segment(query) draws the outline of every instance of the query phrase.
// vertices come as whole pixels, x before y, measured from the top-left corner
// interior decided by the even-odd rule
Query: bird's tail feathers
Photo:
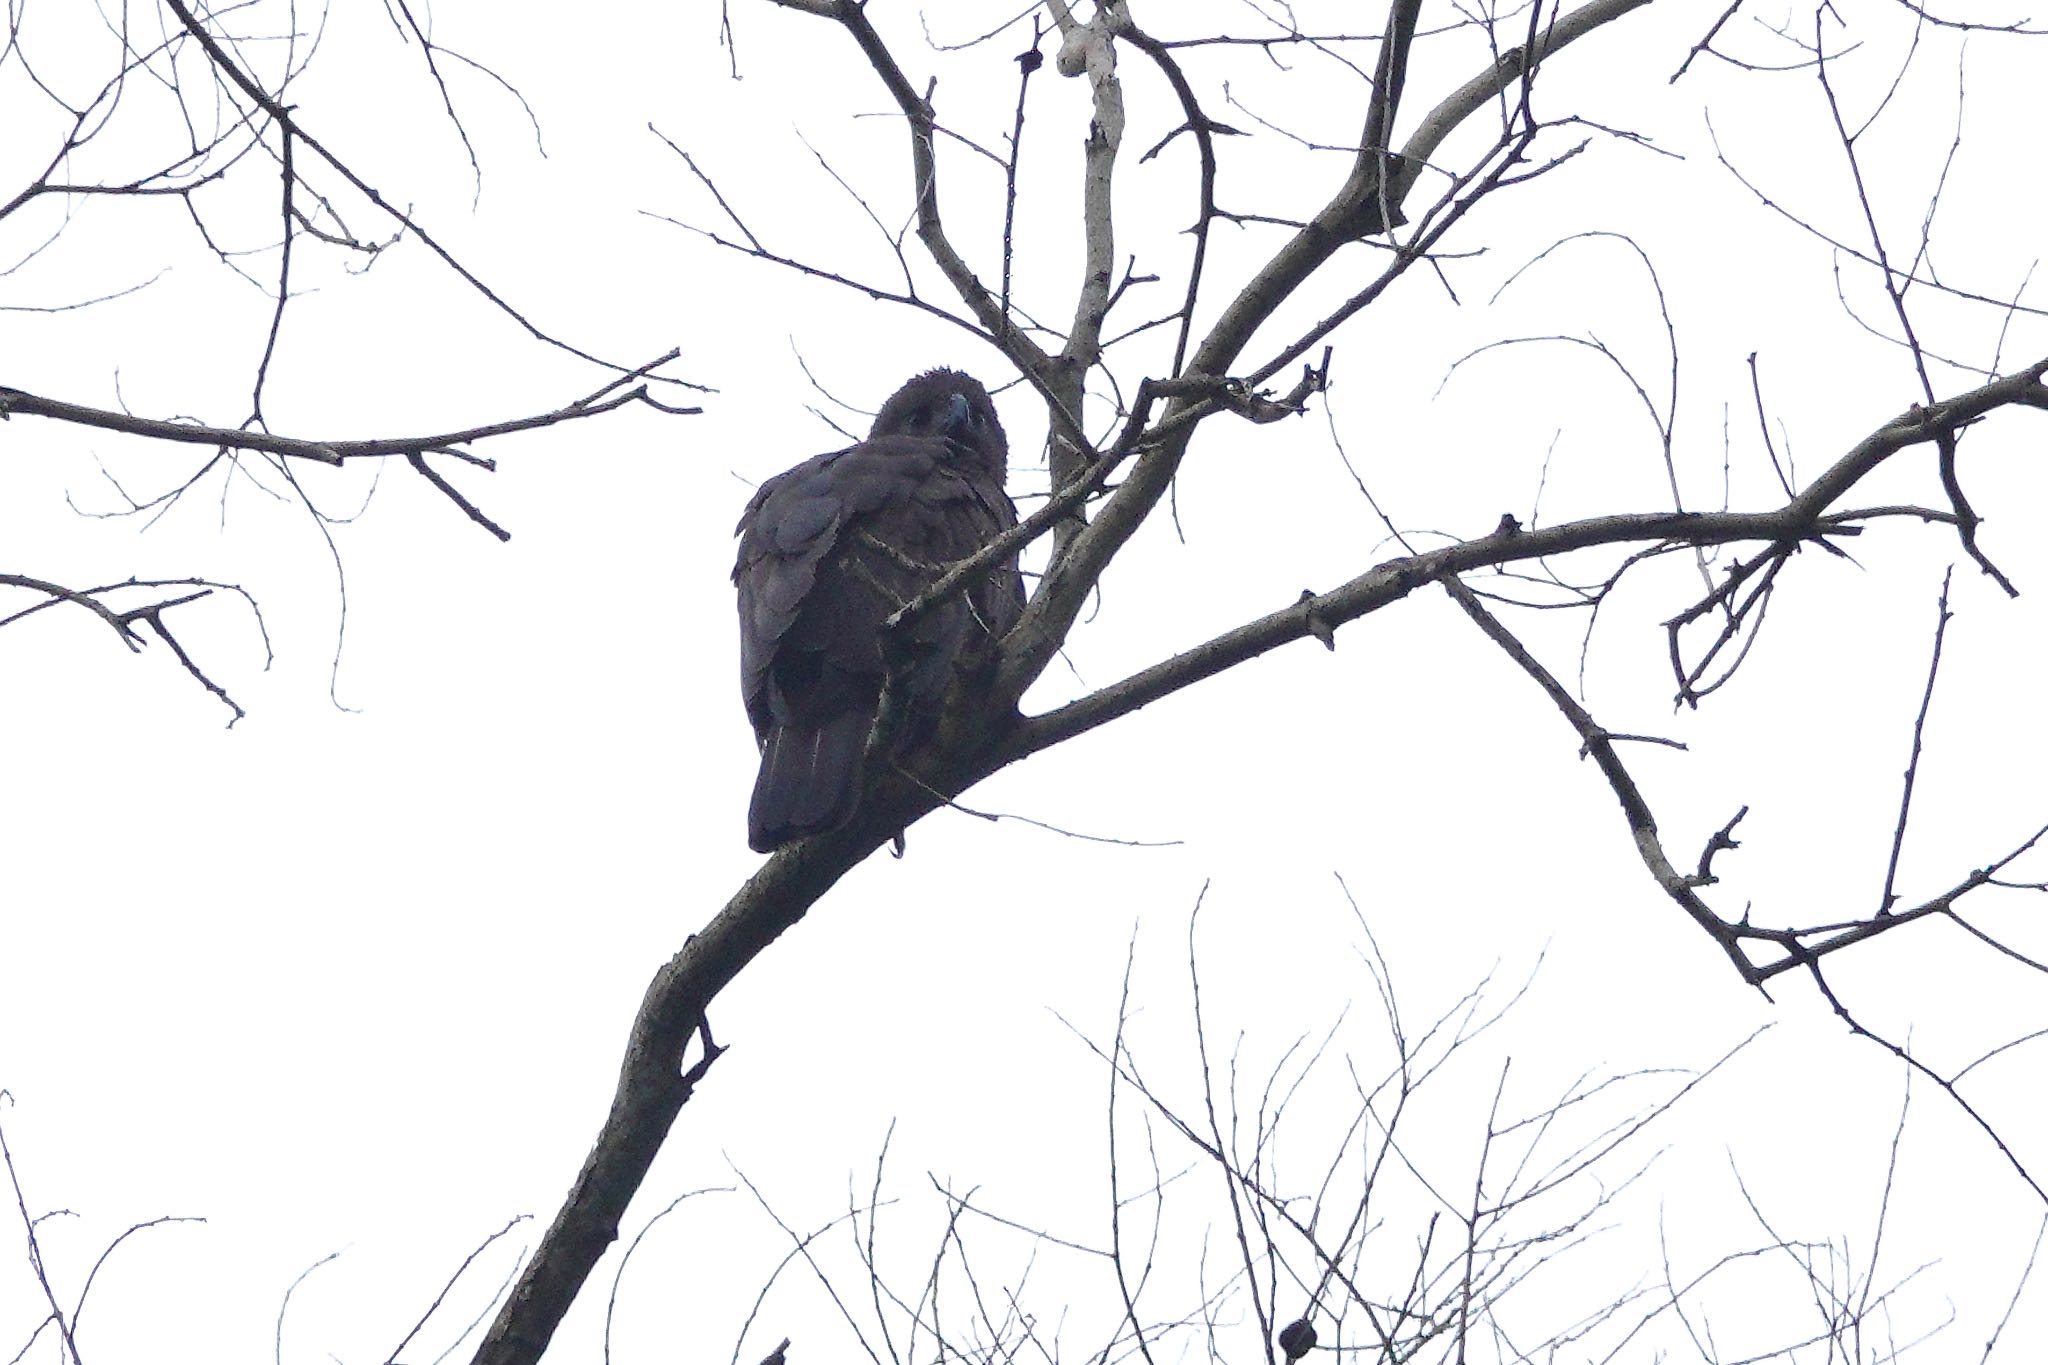
[[[858,712],[834,718],[817,727],[791,725],[772,728],[763,745],[760,768],[748,810],[749,844],[757,852],[768,853],[784,844],[809,835],[836,828],[850,817],[857,803],[869,717]]]

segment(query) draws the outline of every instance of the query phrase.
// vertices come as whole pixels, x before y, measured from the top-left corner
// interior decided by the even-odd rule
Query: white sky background
[[[486,445],[499,473],[438,464],[514,536],[496,544],[399,464],[337,531],[349,598],[334,703],[336,573],[305,512],[243,478],[211,479],[150,528],[89,518],[194,467],[192,453],[18,418],[1,429],[0,569],[82,584],[200,573],[245,584],[261,601],[276,662],[232,601],[181,608],[180,637],[251,714],[231,731],[164,648],[132,657],[81,612],[0,631],[0,1115],[59,1282],[75,1286],[101,1248],[131,1222],[201,1214],[206,1223],[145,1232],[116,1253],[95,1288],[81,1344],[90,1360],[265,1359],[279,1301],[302,1270],[341,1251],[299,1289],[284,1358],[382,1360],[463,1255],[514,1213],[546,1222],[594,1135],[649,976],[751,871],[743,814],[753,748],[734,688],[730,528],[751,484],[837,441],[795,359],[845,401],[871,408],[908,374],[938,362],[1014,378],[966,332],[741,258],[648,215],[724,229],[715,205],[646,124],[687,148],[772,248],[891,284],[893,265],[871,226],[799,137],[896,221],[910,206],[901,128],[851,44],[829,25],[752,4],[733,7],[743,81],[727,76],[714,7],[443,5],[440,41],[503,74],[540,119],[544,158],[515,103],[473,74],[451,84],[484,166],[474,215],[464,154],[417,65],[375,7],[339,6],[295,100],[303,122],[542,328],[636,365],[680,345],[676,373],[716,389],[697,418],[633,412]],[[1379,938],[1410,1019],[1434,1019],[1488,973],[1501,1004],[1542,959],[1526,999],[1461,1066],[1446,1074],[1418,1160],[1462,1190],[1469,1144],[1507,1056],[1511,1110],[1529,1111],[1584,1074],[1705,1066],[1762,1023],[1775,1027],[1652,1131],[1635,1152],[1665,1154],[1610,1218],[1614,1230],[1523,1296],[1535,1336],[1657,1274],[1659,1236],[1681,1277],[1766,1238],[1742,1210],[1735,1170],[1783,1236],[1834,1241],[1865,1272],[1904,1088],[1902,1068],[1846,1033],[1800,980],[1748,991],[1655,888],[1610,796],[1549,704],[1433,589],[998,775],[965,801],[1167,849],[1121,848],[942,813],[852,875],[720,998],[711,1023],[729,1052],[684,1112],[628,1221],[628,1236],[679,1193],[732,1183],[735,1164],[793,1225],[815,1227],[864,1186],[891,1122],[902,1292],[930,1265],[936,1201],[924,1172],[1076,1242],[1107,1242],[1102,1069],[1059,1019],[1106,1041],[1134,933],[1140,1059],[1187,1101],[1186,926],[1205,882],[1203,1006],[1225,1053],[1241,1032],[1247,1073],[1349,1012],[1341,1050],[1377,1074],[1386,1052],[1362,939],[1334,873]],[[1507,511],[1529,520],[1669,507],[1654,431],[1611,369],[1566,346],[1524,347],[1449,366],[1486,341],[1539,333],[1599,336],[1660,396],[1669,381],[1663,335],[1640,263],[1615,241],[1572,243],[1490,303],[1500,281],[1574,232],[1627,232],[1661,271],[1679,341],[1679,475],[1691,506],[1769,505],[1773,483],[1757,439],[1745,357],[1756,352],[1781,449],[1808,475],[1916,396],[1906,353],[1860,329],[1839,304],[1828,248],[1762,207],[1715,162],[1702,108],[1760,188],[1807,220],[1863,240],[1812,73],[1770,78],[1707,62],[1665,82],[1720,5],[1663,3],[1584,42],[1539,85],[1541,107],[1655,137],[1681,161],[1601,139],[1549,178],[1502,195],[1473,215],[1450,248],[1456,305],[1426,270],[1338,336],[1330,408],[1353,465],[1410,532],[1475,536]],[[1942,570],[1957,561],[1948,649],[1901,891],[1910,901],[2009,850],[2048,817],[2037,705],[2047,563],[2034,522],[2039,415],[2007,414],[1965,445],[1986,547],[2027,594],[2008,604],[1940,530],[1895,524],[1862,537],[1856,563],[1803,554],[1743,675],[1697,714],[1673,715],[1659,622],[1690,602],[1698,573],[1676,557],[1640,572],[1602,614],[1585,695],[1603,723],[1690,744],[1627,752],[1679,857],[1742,805],[1744,848],[1718,862],[1722,908],[1804,922],[1862,914],[1878,891]],[[1204,428],[1177,489],[1183,543],[1162,516],[1129,549],[1032,703],[1053,705],[1398,552],[1357,494],[1321,404],[1295,422]],[[146,290],[76,312],[0,311],[0,385],[230,426],[245,416],[269,301],[196,242],[175,202],[78,201],[59,241],[0,285],[0,310],[76,302],[165,273]],[[359,278],[304,256],[265,411],[274,431],[391,437],[551,408],[604,376],[536,345],[411,243]],[[1921,1268],[1888,1327],[1903,1341],[1955,1320],[1911,1359],[1974,1359],[2013,1292],[2043,1208],[1966,1117],[1928,1085],[1914,1086],[1875,1278]],[[1961,288],[2009,296],[2034,264],[2046,220],[2036,176],[2043,47],[1982,36],[1968,45],[1964,142],[1935,223],[1936,262]],[[1872,1024],[1949,1070],[2041,1025],[2042,982],[1931,922],[1836,959],[1831,979]],[[618,1360],[720,1359],[784,1248],[745,1193],[705,1196],[664,1222],[621,1295]],[[1042,318],[1069,314],[1080,242],[1074,209],[1086,84],[1032,82],[1017,293]],[[1935,32],[1865,147],[1891,241],[1909,252],[1956,125],[1957,42]],[[1185,266],[1193,147],[1137,160],[1177,119],[1145,64],[1127,58],[1120,250],[1169,281]],[[1240,51],[1185,54],[1212,113],[1244,128],[1221,92],[1310,138],[1356,138],[1360,86],[1305,52],[1281,69]],[[915,79],[937,70],[942,118],[997,145],[1015,97],[1015,34],[941,58],[923,47],[914,11],[871,8]],[[1297,217],[1318,206],[1343,162],[1269,139],[1225,140],[1221,202]],[[2038,1044],[1986,1064],[1968,1093],[2037,1172],[2048,1168]],[[1798,1285],[1733,1279],[1705,1300],[1728,1356],[1798,1338]],[[800,1279],[740,1349],[756,1361],[785,1334],[803,1365],[860,1350]],[[1912,30],[1888,6],[1844,9],[1868,42],[1837,69],[1846,102],[1865,112],[1896,71]],[[946,151],[949,223],[989,279],[1000,181]],[[1072,1310],[1068,1351],[1099,1349],[1115,1294],[1047,1263],[1043,1323]],[[9,194],[45,140],[15,67],[0,67],[0,168]],[[1927,299],[1931,349],[1988,366],[2003,317]],[[210,202],[228,242],[262,249],[273,239],[275,180],[244,180]],[[1410,119],[1479,67],[1477,39],[1422,45],[1410,77]],[[1022,393],[1001,395],[1019,496],[1043,491],[1042,418]],[[1274,228],[1217,228],[1209,308],[1280,238]],[[40,1311],[20,1256],[0,1262],[0,1346],[12,1352]],[[593,1359],[615,1251],[557,1340],[555,1359]],[[47,11],[46,79],[82,81],[101,56]],[[1860,499],[1936,500],[1931,451],[1908,454]],[[2038,897],[1979,903],[1976,918],[2039,954]],[[1568,678],[1580,617],[1510,617]],[[2040,1359],[2048,1318],[2039,1284],[2009,1326],[2000,1359]],[[58,225],[54,201],[0,224],[11,264]],[[361,504],[369,475],[298,471],[330,512]],[[1296,323],[1357,284],[1378,256],[1354,248]],[[1295,1140],[1319,1151],[1342,1096],[1311,1092]],[[1193,7],[1136,6],[1162,36],[1215,30]],[[1693,1357],[1667,1320],[1623,1358]],[[2042,353],[2040,319],[2016,318],[2008,369]],[[993,26],[950,6],[929,23],[944,42]],[[1745,11],[1726,44],[1787,60]],[[1394,1264],[1421,1224],[1389,1212],[1383,1238]],[[1867,318],[1881,297],[1850,262],[1842,286]],[[1174,282],[1132,297],[1129,320],[1165,310]],[[1158,1287],[1148,1316],[1193,1311],[1191,1294]],[[389,231],[365,205],[341,201],[365,236]],[[1216,6],[1233,31],[1259,28],[1248,8]]]

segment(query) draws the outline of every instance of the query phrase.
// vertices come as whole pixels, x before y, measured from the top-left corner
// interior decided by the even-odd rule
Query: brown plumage
[[[808,460],[761,485],[738,522],[739,551],[733,577],[738,591],[743,697],[763,755],[747,817],[750,846],[760,853],[842,824],[858,805],[864,755],[884,683],[883,623],[947,565],[970,554],[1017,520],[1005,489],[1007,445],[988,393],[978,381],[959,371],[937,369],[911,379],[883,406],[865,442]],[[968,591],[922,618],[900,648],[895,686],[908,714],[892,736],[897,750],[926,734],[958,660],[1013,626],[1025,601],[1014,554]]]

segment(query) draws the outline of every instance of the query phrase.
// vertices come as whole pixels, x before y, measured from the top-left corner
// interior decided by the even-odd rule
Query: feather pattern
[[[845,822],[857,808],[868,740],[888,669],[883,656],[884,621],[945,569],[1017,521],[1006,490],[1007,445],[988,393],[974,378],[941,368],[911,379],[883,406],[866,441],[812,458],[761,485],[738,522],[739,552],[733,575],[739,598],[742,696],[763,754],[748,817],[750,846],[761,853]],[[958,665],[1011,628],[1023,608],[1022,584],[1013,555],[963,595],[922,618],[898,648],[896,688],[909,707],[911,724],[896,738],[898,747],[917,744]]]

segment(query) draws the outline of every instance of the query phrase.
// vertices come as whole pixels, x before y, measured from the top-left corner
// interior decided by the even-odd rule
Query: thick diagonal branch
[[[1907,448],[1937,442],[1942,435],[2000,408],[2037,405],[2048,358],[1931,407],[1916,406],[1870,433],[1794,498],[1775,509],[1756,512],[1614,514],[1525,530],[1508,520],[1487,536],[1381,562],[1333,590],[1304,597],[1084,697],[1029,720],[1005,742],[1005,762],[1032,753],[1109,722],[1278,647],[1354,621],[1447,576],[1607,545],[1702,546],[1747,542],[1783,545],[1856,533],[1872,509],[1835,513],[1830,509],[1887,458]],[[1031,625],[1028,611],[1013,640]]]
[[[1345,245],[1371,232],[1400,209],[1433,142],[1418,144],[1390,160],[1384,147],[1368,146],[1364,135],[1376,121],[1383,130],[1391,113],[1378,94],[1367,102],[1360,147],[1342,184],[1324,207],[1281,246],[1225,308],[1187,363],[1188,375],[1212,379],[1228,375],[1257,330]],[[1121,486],[1051,565],[1014,637],[1020,644],[1005,661],[1002,691],[1017,696],[1050,662],[1109,563],[1150,514],[1173,480],[1194,427],[1188,422],[1169,436],[1153,432],[1132,443],[1143,450]],[[1344,310],[1297,343],[1297,349],[1319,342],[1325,331],[1367,304],[1429,249],[1467,208],[1492,189],[1520,145],[1508,137],[1488,179],[1466,190],[1426,234],[1403,244],[1378,280],[1347,303]],[[1433,109],[1422,124],[1438,140],[1495,95],[1528,78],[1535,63],[1517,52],[1505,56]],[[1644,0],[1593,0],[1551,26],[1536,45],[1536,61],[1648,1]],[[1161,421],[1173,424],[1192,400],[1169,402]]]

